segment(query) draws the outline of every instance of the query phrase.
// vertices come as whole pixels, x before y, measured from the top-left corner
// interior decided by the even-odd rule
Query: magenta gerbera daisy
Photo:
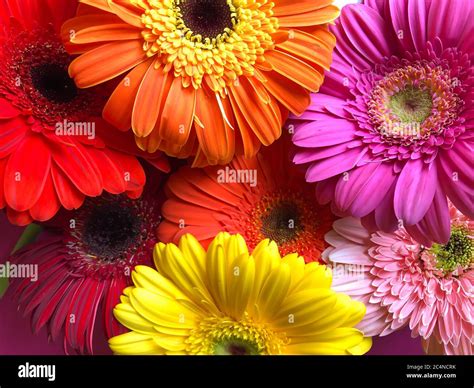
[[[416,234],[428,246],[432,240],[444,244],[450,239],[448,197],[459,210],[470,217],[474,217],[472,156],[474,113],[472,106],[474,78],[472,37],[474,33],[473,17],[474,3],[468,0],[444,1],[368,0],[361,4],[344,7],[340,18],[332,28],[337,40],[333,64],[320,94],[312,96],[312,105],[306,113],[291,121],[295,131],[293,139],[298,149],[293,162],[307,165],[306,181],[317,182],[317,199],[324,203],[332,201],[334,209],[340,214],[363,218],[364,224],[374,230],[395,231],[402,223],[410,233]]]
[[[369,233],[356,218],[349,217],[336,221],[333,230],[326,235],[326,239],[332,246],[323,253],[324,260],[333,267],[333,287],[336,291],[346,293],[367,305],[367,313],[359,327],[367,336],[386,335],[408,324],[414,337],[421,336],[424,348],[428,353],[461,354],[473,354],[474,299],[474,223],[450,204],[451,235],[447,244],[434,244],[428,248],[419,243],[402,228],[392,233],[379,232]]]
[[[77,211],[63,214],[52,222],[53,228],[37,242],[28,246],[8,259],[13,264],[37,265],[38,280],[33,283],[30,278],[18,280],[13,279],[8,292],[18,300],[20,309],[24,315],[31,315],[32,330],[36,333],[46,326],[49,336],[54,340],[63,339],[65,350],[71,349],[80,353],[93,353],[93,337],[94,337],[98,320],[103,320],[107,338],[123,333],[125,329],[115,320],[112,310],[119,301],[122,290],[131,284],[131,275],[135,265],[151,265],[153,247],[157,243],[156,230],[160,220],[159,211],[160,205],[155,198],[146,193],[141,199],[133,200],[124,195],[116,196],[108,195],[86,200],[82,208]]]

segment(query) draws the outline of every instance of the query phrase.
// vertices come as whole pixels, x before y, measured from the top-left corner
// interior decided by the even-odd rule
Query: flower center
[[[376,84],[372,91],[368,105],[369,119],[379,132],[386,143],[408,145],[422,140],[426,140],[433,135],[440,134],[456,120],[460,106],[460,100],[455,91],[457,85],[455,80],[451,79],[449,71],[440,67],[421,61],[413,64],[398,68],[387,74]]]
[[[457,228],[453,228],[450,239],[446,245],[434,244],[430,251],[436,256],[437,267],[445,273],[451,273],[460,267],[464,269],[471,267],[474,263],[474,246],[473,239],[466,228],[459,227]]]
[[[319,261],[322,253],[328,246],[323,236],[331,230],[335,218],[328,206],[319,206],[314,202],[314,190],[295,187],[274,190],[267,192],[255,191],[251,197],[242,201],[237,210],[233,210],[231,217],[236,226],[231,226],[228,231],[241,233],[252,250],[262,239],[269,239],[277,242],[281,254],[285,255],[297,252],[305,258],[306,262]]]
[[[136,243],[141,231],[141,220],[133,211],[132,207],[121,206],[117,203],[108,203],[97,207],[91,213],[85,224],[83,236],[83,241],[88,249],[93,255],[100,256],[102,260],[113,260],[118,257],[120,257],[122,252],[126,250],[131,246]]]
[[[69,76],[66,68],[58,64],[42,64],[31,68],[31,76],[32,82],[37,91],[38,91],[45,97],[51,101],[58,103],[63,103],[72,101],[77,95],[77,89],[73,81]]]
[[[294,239],[299,231],[304,228],[300,221],[300,217],[298,207],[296,204],[288,201],[283,201],[278,203],[277,203],[266,211],[261,217],[262,225],[261,231],[264,236],[280,244],[286,243]]]
[[[258,348],[256,344],[248,341],[245,341],[239,338],[228,338],[216,343],[214,349],[214,355],[232,355],[236,356],[243,355],[259,355]]]
[[[281,347],[285,345],[287,341],[286,337],[268,330],[265,326],[254,322],[245,315],[241,321],[236,321],[230,318],[214,317],[207,318],[202,321],[197,328],[193,330],[187,340],[187,349],[190,354],[213,355],[253,355],[280,354]]]
[[[430,116],[432,108],[432,100],[429,91],[413,87],[407,87],[406,89],[399,92],[390,97],[388,105],[395,116],[397,116],[401,123],[405,124],[414,123],[421,123]]]
[[[54,129],[57,123],[65,120],[82,122],[89,121],[91,117],[100,117],[102,109],[108,97],[106,86],[85,90],[77,89],[73,80],[69,78],[67,70],[72,58],[65,50],[63,44],[51,27],[43,27],[28,31],[20,30],[18,25],[9,32],[2,44],[2,49],[0,53],[0,94],[18,109],[33,116],[43,129]]]
[[[228,30],[232,29],[236,19],[235,11],[231,1],[225,0],[182,0],[177,2],[180,16],[186,28],[189,29],[195,38],[198,34],[204,39],[215,39]]]
[[[255,64],[265,62],[265,52],[274,47],[273,35],[279,28],[278,18],[273,17],[274,3],[243,0],[130,0],[134,6],[143,9],[141,20],[143,25],[142,35],[144,40],[143,48],[148,57],[158,57],[155,66],[165,72],[172,71],[176,77],[182,77],[183,86],[198,89],[206,82],[213,92],[220,93],[222,97],[226,96],[226,87],[233,85],[239,76],[255,76]]]

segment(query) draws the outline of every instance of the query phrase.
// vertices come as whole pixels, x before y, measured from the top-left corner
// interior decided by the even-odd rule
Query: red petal
[[[10,207],[20,212],[30,209],[38,200],[44,188],[51,166],[51,155],[49,150],[42,137],[34,135],[26,137],[9,159],[6,167],[4,184],[5,196],[6,201]]]
[[[57,195],[63,207],[68,210],[72,210],[77,209],[83,204],[85,197],[58,167],[53,164],[52,169],[52,176]]]
[[[95,163],[99,169],[102,177],[104,189],[108,192],[112,194],[119,194],[123,193],[126,189],[125,174],[121,167],[116,162],[114,159],[114,155],[108,156],[106,150],[89,149],[89,153],[93,156]],[[132,156],[130,159],[134,159]]]
[[[55,190],[52,175],[48,173],[48,177],[43,191],[39,199],[31,209],[30,213],[33,218],[38,221],[46,221],[52,218],[58,211],[61,205],[58,196]]]
[[[4,180],[5,170],[8,159],[0,159],[0,209],[3,209],[6,205],[6,204],[3,187],[5,186],[3,184]]]
[[[33,221],[28,211],[22,212],[18,212],[8,207],[7,210],[7,215],[9,222],[15,225],[20,226],[26,226],[32,223]]]
[[[146,177],[143,168],[137,159],[133,156],[126,155],[122,153],[112,150],[108,149],[104,151],[113,162],[121,173],[120,172],[121,178],[125,180],[126,187],[125,190],[128,191],[135,191],[142,190],[144,186],[146,181]],[[107,177],[103,179],[110,179],[110,177],[105,176]]]
[[[103,184],[100,172],[97,166],[96,166],[86,148],[75,143],[75,146],[68,147],[61,145],[55,148],[53,155],[53,159],[55,163],[81,192],[87,196],[95,197],[100,195],[103,190]]]
[[[17,117],[12,119],[0,121],[0,158],[10,155],[17,147],[24,138],[29,126],[19,117]]]
[[[14,107],[6,100],[2,98],[0,98],[0,119],[9,119],[18,116],[21,112]]]

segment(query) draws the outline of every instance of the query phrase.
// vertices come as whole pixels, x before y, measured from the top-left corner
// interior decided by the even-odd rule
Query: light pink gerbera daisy
[[[474,110],[472,104],[474,93],[474,39],[474,2],[470,0],[365,0],[364,4],[350,5],[343,8],[341,16],[331,30],[338,39],[333,62],[320,93],[312,96],[312,105],[302,116],[293,118],[294,134],[293,141],[298,148],[293,162],[307,166],[306,181],[317,182],[317,199],[323,204],[331,202],[338,215],[362,218],[363,224],[372,230],[396,231],[402,221],[408,232],[416,234],[419,241],[429,246],[431,241],[445,244],[450,237],[447,197],[461,211],[469,217],[474,218],[474,171],[472,163],[473,147]],[[440,224],[439,228],[429,228],[432,223]]]
[[[444,245],[435,244],[430,248],[425,247],[411,237],[403,228],[393,233],[378,232],[370,234],[357,219],[349,217],[335,221],[333,230],[326,235],[327,242],[332,245],[323,254],[323,259],[333,267],[333,288],[365,303],[367,307],[367,313],[359,327],[367,336],[386,335],[409,324],[413,337],[421,336],[424,348],[428,353],[461,354],[473,355],[474,295],[473,285],[474,277],[474,223],[450,205],[451,224],[452,230],[449,242]]]

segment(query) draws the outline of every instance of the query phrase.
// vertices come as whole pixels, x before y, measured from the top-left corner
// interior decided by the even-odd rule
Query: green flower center
[[[473,241],[468,232],[465,228],[455,228],[452,232],[450,239],[446,245],[434,244],[430,251],[436,255],[437,267],[447,273],[454,271],[460,266],[463,268],[467,268],[474,263],[474,246]]]
[[[431,114],[433,106],[432,98],[428,90],[410,86],[390,97],[388,105],[394,115],[398,117],[401,123],[407,124],[414,123],[423,123]]]

